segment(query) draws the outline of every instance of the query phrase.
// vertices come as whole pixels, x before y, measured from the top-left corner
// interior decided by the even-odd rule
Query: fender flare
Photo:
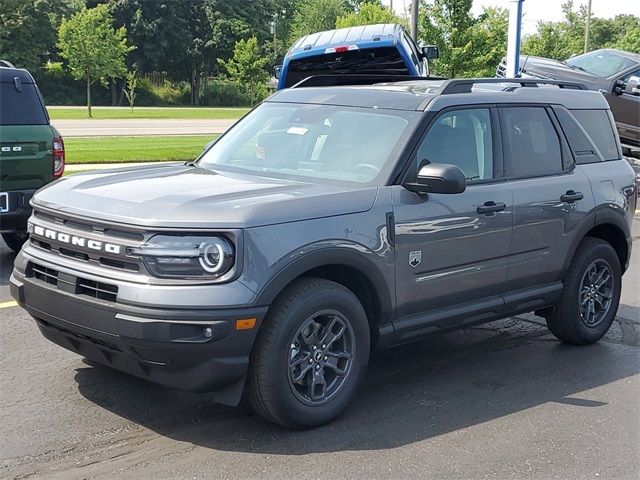
[[[625,218],[624,213],[620,210],[613,210],[609,208],[598,208],[589,215],[589,219],[585,221],[575,236],[568,255],[563,266],[563,275],[569,267],[578,247],[587,234],[597,226],[606,224],[611,225],[621,231],[628,243],[631,236],[630,230]],[[621,265],[624,272],[626,265]],[[630,248],[627,252],[630,253]]]
[[[379,303],[381,316],[381,320],[390,318],[389,314],[393,311],[395,295],[385,280],[383,272],[376,266],[373,259],[367,257],[373,257],[377,255],[369,250],[364,250],[360,244],[358,249],[346,247],[328,247],[308,252],[291,261],[277,272],[269,281],[258,294],[254,305],[270,305],[283,290],[294,280],[305,273],[313,269],[330,265],[339,265],[356,269],[368,279],[373,287],[375,296]]]

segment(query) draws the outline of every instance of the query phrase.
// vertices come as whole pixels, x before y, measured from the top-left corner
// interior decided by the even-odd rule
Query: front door
[[[425,314],[456,305],[469,304],[491,297],[496,301],[507,282],[513,211],[512,193],[504,183],[499,181],[498,148],[493,134],[497,120],[490,108],[469,108],[445,111],[436,118],[418,147],[409,175],[414,175],[423,162],[453,164],[459,166],[467,178],[467,190],[460,194],[433,194],[422,196],[408,191],[400,186],[393,186],[393,201],[396,229],[396,293],[398,317],[419,317]],[[414,322],[418,328],[421,322],[419,318]]]
[[[621,138],[624,143],[632,143],[640,146],[640,95],[624,92],[619,95],[612,94],[607,97],[609,103]],[[640,70],[636,70],[617,79],[624,84],[632,77],[640,78]]]

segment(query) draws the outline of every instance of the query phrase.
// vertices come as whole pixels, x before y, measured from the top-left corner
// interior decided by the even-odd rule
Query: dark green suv
[[[64,145],[61,136],[50,123],[43,99],[31,74],[27,70],[14,68],[9,62],[0,61],[0,231],[5,242],[13,251],[18,251],[27,238],[27,220],[31,213],[29,202],[34,192],[41,187],[62,176],[64,169]]]

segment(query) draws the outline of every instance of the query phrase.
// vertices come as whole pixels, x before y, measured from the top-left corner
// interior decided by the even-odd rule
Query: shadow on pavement
[[[373,359],[363,387],[344,415],[332,424],[309,431],[291,432],[267,423],[244,408],[230,408],[214,404],[206,394],[192,394],[162,387],[99,366],[77,369],[76,379],[81,394],[91,401],[125,418],[170,438],[222,451],[299,455],[308,453],[353,450],[389,449],[434,437],[552,402],[567,404],[577,408],[599,408],[607,403],[596,398],[581,398],[581,392],[629,377],[640,372],[640,356],[637,348],[612,340],[585,347],[563,346],[551,336],[543,325],[528,321],[507,320],[458,332],[434,336],[428,340],[379,353]]]

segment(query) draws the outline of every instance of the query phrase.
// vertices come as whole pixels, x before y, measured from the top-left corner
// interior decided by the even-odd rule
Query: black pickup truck
[[[520,78],[550,79],[579,82],[588,88],[603,93],[610,106],[625,153],[640,156],[640,54],[614,49],[599,49],[561,61],[540,57],[522,55],[520,61]],[[503,59],[497,69],[496,77],[506,77],[506,60]]]

